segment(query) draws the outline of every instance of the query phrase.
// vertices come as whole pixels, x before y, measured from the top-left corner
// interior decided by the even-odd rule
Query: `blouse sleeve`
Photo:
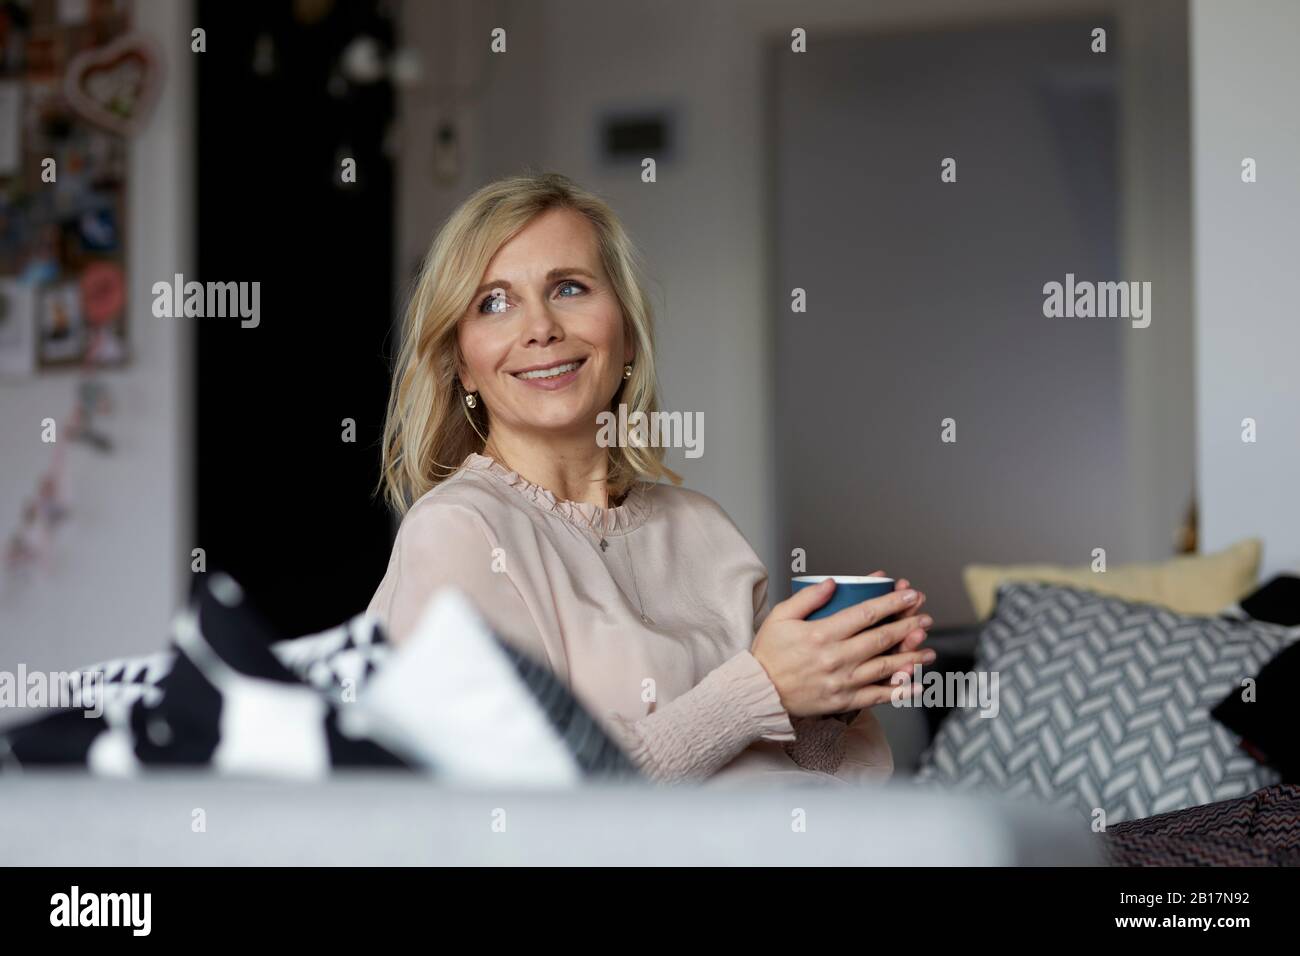
[[[742,651],[712,671],[692,689],[646,717],[633,721],[616,714],[608,714],[614,734],[635,764],[653,781],[670,782],[704,778],[715,773],[756,740],[794,741],[793,728],[774,686],[760,663],[747,651]]]
[[[496,560],[493,542],[481,517],[472,510],[453,503],[419,503],[406,514],[397,536],[387,573],[369,607],[384,621],[391,641],[399,644],[412,633],[432,593],[449,585],[463,591],[497,634],[543,662],[547,662],[546,652],[526,605],[502,563]]]

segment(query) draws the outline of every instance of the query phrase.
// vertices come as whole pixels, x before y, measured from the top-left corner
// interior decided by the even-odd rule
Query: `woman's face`
[[[495,254],[457,331],[462,361],[458,372],[465,389],[478,392],[487,409],[492,430],[558,434],[596,433],[598,414],[607,409],[622,379],[623,367],[633,359],[632,345],[625,335],[621,308],[598,257],[594,227],[581,215],[568,209],[552,209],[538,216]]]

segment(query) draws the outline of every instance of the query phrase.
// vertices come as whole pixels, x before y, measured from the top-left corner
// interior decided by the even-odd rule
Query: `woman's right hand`
[[[836,586],[832,578],[803,589],[773,607],[757,634],[750,650],[773,682],[788,714],[793,717],[834,714],[871,707],[889,700],[895,689],[889,679],[900,670],[910,675],[914,665],[930,663],[936,655],[929,648],[885,654],[919,631],[923,639],[932,621],[928,615],[915,615],[880,625],[881,620],[919,607],[920,593],[909,588],[864,601],[821,619],[807,621],[803,619],[829,600]]]

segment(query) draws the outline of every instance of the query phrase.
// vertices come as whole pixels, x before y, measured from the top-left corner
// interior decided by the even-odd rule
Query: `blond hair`
[[[473,411],[466,406],[457,371],[460,359],[457,322],[470,306],[481,277],[496,252],[539,214],[560,207],[584,215],[595,230],[600,259],[622,310],[626,334],[636,345],[631,377],[623,381],[611,402],[611,412],[625,402],[629,420],[634,412],[657,412],[652,306],[642,284],[639,255],[612,209],[600,198],[558,173],[527,174],[500,179],[477,190],[443,224],[424,259],[406,310],[384,428],[380,485],[390,506],[402,515],[425,493],[456,472],[468,453],[483,451],[488,421],[482,401]],[[663,448],[628,446],[608,447],[608,489],[612,500],[624,495],[637,480],[682,482],[663,462]]]

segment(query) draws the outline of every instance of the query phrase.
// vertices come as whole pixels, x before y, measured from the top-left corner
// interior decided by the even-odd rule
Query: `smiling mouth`
[[[575,371],[585,363],[585,358],[560,363],[542,368],[519,372],[511,373],[516,378],[527,381],[542,380],[557,378]]]

